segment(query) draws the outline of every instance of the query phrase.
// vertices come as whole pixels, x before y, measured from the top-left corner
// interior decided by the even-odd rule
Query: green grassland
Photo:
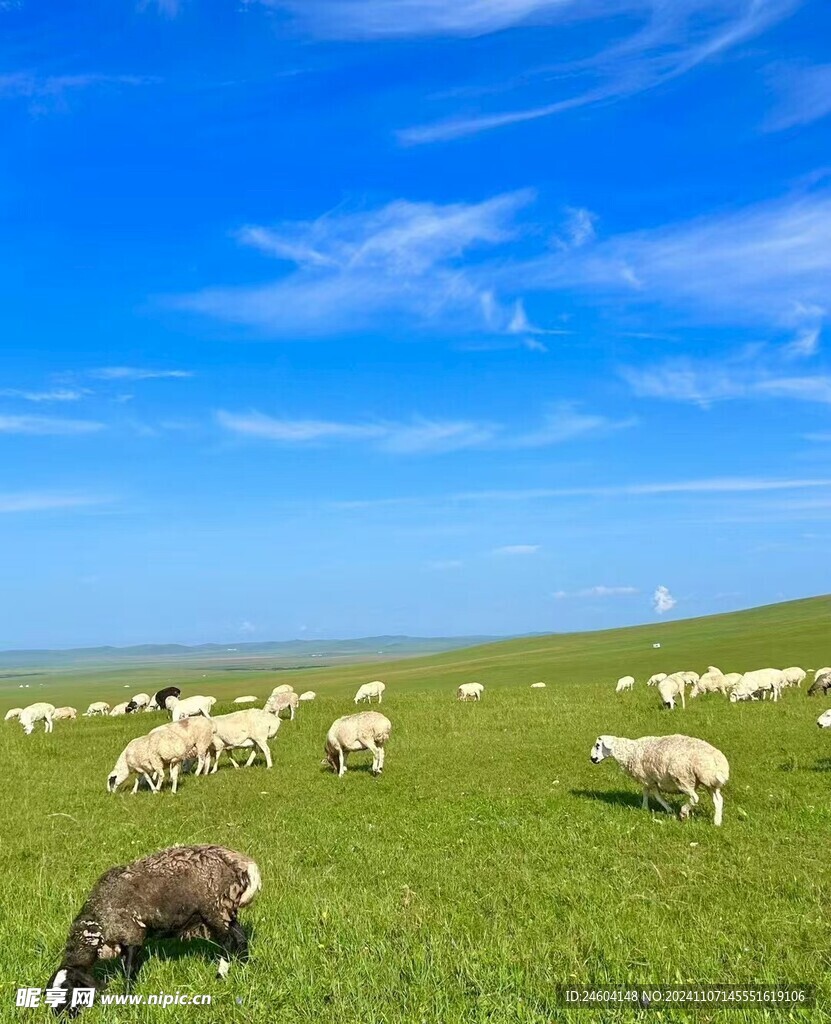
[[[93,699],[117,700],[171,682],[227,700],[248,691],[263,696],[278,682],[319,693],[273,740],[274,770],[223,768],[212,778],[183,777],[179,794],[107,794],[106,777],[126,741],[164,719],[159,715],[56,723],[54,734],[25,737],[16,723],[0,724],[5,807],[0,828],[0,1020],[43,1020],[46,1012],[13,1007],[16,986],[43,986],[58,960],[70,921],[101,871],[172,843],[222,843],[254,855],[263,871],[264,892],[241,919],[251,934],[252,959],[223,982],[214,981],[214,950],[207,944],[157,943],[139,976],[135,992],[208,992],[215,998],[212,1007],[91,1009],[82,1019],[134,1022],[173,1020],[299,1024],[541,1022],[831,1020],[829,897],[831,893],[831,736],[814,725],[827,702],[789,689],[781,702],[731,705],[717,694],[688,701],[687,711],[667,712],[643,682],[653,672],[718,665],[725,671],[795,664],[813,668],[831,662],[831,598],[824,597],[717,617],[587,634],[528,638],[408,661],[269,674],[161,668],[32,678],[28,691],[9,679],[0,684],[0,710],[38,699],[84,707]],[[592,766],[588,751],[599,732],[633,736],[677,731],[705,738],[725,751],[732,766],[722,829],[713,828],[707,796],[686,824],[659,811],[642,812],[639,789],[611,762]],[[820,1002],[815,1010],[589,1011],[562,1008],[553,999],[557,985],[628,983],[815,984]],[[380,675],[388,685],[382,709],[394,723],[384,776],[371,778],[366,755],[352,755],[350,772],[340,781],[320,766],[324,735],[333,718],[351,711],[355,686]],[[476,679],[487,687],[481,704],[455,702],[455,686]],[[615,696],[615,679],[631,672],[639,681],[634,692]],[[109,991],[123,991],[116,973]]]

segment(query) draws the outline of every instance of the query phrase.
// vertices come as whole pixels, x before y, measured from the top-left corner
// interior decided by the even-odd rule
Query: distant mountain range
[[[305,663],[314,664],[316,658],[324,660],[387,657],[393,658],[438,653],[495,641],[507,638],[487,636],[444,637],[378,636],[343,640],[301,640],[194,645],[172,644],[146,644],[122,647],[105,646],[59,650],[45,649],[0,651],[0,669],[67,667],[92,664],[133,663],[154,663],[172,660],[189,661],[219,661],[234,663],[271,658],[281,661],[301,659]]]

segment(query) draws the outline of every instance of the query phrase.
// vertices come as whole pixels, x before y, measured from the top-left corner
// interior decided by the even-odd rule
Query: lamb
[[[680,698],[682,709],[685,709],[685,695],[686,673],[677,673],[668,676],[659,682],[658,687],[659,692],[663,705],[671,710],[675,709],[676,698]]]
[[[617,681],[615,693],[619,693],[633,689],[635,682],[634,676],[624,676]]]
[[[44,731],[50,734],[53,730],[53,717],[56,709],[54,705],[46,702],[38,702],[25,707],[21,712],[18,719],[26,735],[30,735],[34,730],[35,724],[39,721],[44,721]]]
[[[216,773],[220,756],[223,750],[229,750],[228,756],[235,768],[240,767],[230,753],[231,748],[251,748],[251,753],[246,763],[246,767],[250,767],[256,757],[258,747],[265,757],[267,769],[272,767],[272,760],[268,744],[268,740],[275,736],[281,724],[279,717],[262,709],[248,709],[212,718],[215,729],[213,740],[213,747],[215,754],[212,773]]]
[[[780,670],[769,668],[745,673],[730,693],[730,701],[734,703],[747,700],[764,699],[765,694],[771,694],[773,701],[778,701],[780,695],[782,674]]]
[[[647,681],[646,685],[651,687],[652,686],[657,686],[661,681],[667,677],[667,673],[656,673],[651,676]]]
[[[535,689],[539,689],[546,688],[546,686],[545,682],[539,682],[531,684],[530,688]]]
[[[379,705],[382,701],[382,695],[386,688],[383,682],[376,680],[360,686],[354,698],[355,704],[365,700],[370,704],[373,697],[377,697]]]
[[[317,695],[315,691],[308,690],[304,692],[299,695],[298,700],[302,702],[310,702],[315,700]]]
[[[112,867],[99,878],[71,926],[61,962],[46,986],[50,991],[62,993],[59,1001],[51,1004],[56,1015],[77,1016],[82,1006],[74,994],[76,989],[95,989],[98,985],[93,971],[98,960],[121,960],[128,988],[138,974],[146,941],[152,937],[208,938],[222,948],[217,977],[226,977],[232,959],[247,960],[249,939],[237,919],[240,909],[251,904],[261,888],[261,874],[255,861],[246,855],[222,846],[173,846],[123,866]]]
[[[183,761],[192,757],[197,757],[196,774],[207,773],[210,766],[210,755],[214,734],[213,721],[199,717],[186,719],[154,728],[149,734],[134,739],[124,748],[107,780],[108,791],[113,793],[135,773],[136,778],[132,792],[136,793],[142,776],[156,794],[160,792],[164,781],[165,767],[169,767],[172,792],[177,793],[179,769]]]
[[[805,670],[797,666],[792,666],[782,670],[782,686],[792,686],[801,687],[802,683],[805,679],[807,674]]]
[[[273,692],[266,703],[264,710],[269,713],[279,718],[280,712],[287,708],[290,710],[290,719],[294,720],[299,701],[299,697],[294,691],[288,692],[284,691],[275,695]]]
[[[701,786],[710,792],[714,807],[714,825],[720,826],[722,822],[723,804],[722,789],[729,780],[729,766],[726,758],[722,752],[704,740],[679,734],[657,737],[648,736],[634,740],[622,737],[602,736],[597,739],[590,756],[595,765],[610,756],[633,778],[643,786],[643,809],[648,810],[650,795],[666,810],[672,814],[672,809],[662,796],[661,792],[681,792],[688,798],[680,810],[679,819],[685,820],[699,800],[697,789]]]
[[[240,696],[234,699],[233,704],[241,704],[254,703],[258,702],[258,697],[251,695],[247,695],[243,696]]]
[[[24,708],[17,708],[12,708],[5,714],[4,721],[18,720]]]
[[[84,717],[92,717],[102,715],[108,715],[110,710],[110,706],[107,702],[101,701],[97,701],[90,704],[87,710],[84,714]]]
[[[77,718],[77,709],[69,706],[65,706],[56,709],[52,716],[53,720],[73,720]]]
[[[469,701],[471,700],[480,701],[484,688],[483,684],[475,682],[473,683],[464,683],[459,686],[457,690],[457,700],[462,701]]]
[[[168,686],[157,691],[153,696],[149,703],[148,707],[154,710],[162,710],[167,709],[167,700],[172,697],[178,700],[181,694],[180,688],[173,686]]]
[[[821,728],[826,728],[831,727],[831,709],[829,709],[820,716],[817,720],[817,725]]]
[[[373,757],[371,772],[377,776],[383,771],[385,755],[385,745],[390,737],[392,726],[388,718],[378,712],[369,711],[341,717],[334,722],[328,731],[325,747],[326,762],[341,777],[347,772],[346,760],[349,752],[366,749],[372,751]]]
[[[200,716],[211,718],[211,709],[216,702],[216,697],[196,695],[181,700],[171,697],[167,698],[166,706],[172,713],[172,721],[177,722],[183,719]]]
[[[109,712],[109,716],[113,717],[120,716],[127,714],[128,702],[120,702],[112,707]]]

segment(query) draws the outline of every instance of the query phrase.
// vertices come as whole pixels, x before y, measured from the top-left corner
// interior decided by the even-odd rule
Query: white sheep
[[[734,672],[725,674],[723,678],[726,690],[729,691],[733,689],[742,678],[742,673]]]
[[[537,682],[530,685],[530,688],[535,689],[541,689],[546,688],[546,682]]]
[[[286,692],[277,693],[277,694],[272,693],[265,705],[264,710],[279,718],[280,712],[288,708],[290,712],[290,720],[294,720],[299,702],[299,697],[294,691]]]
[[[690,697],[694,698],[702,693],[710,693],[719,692],[723,694],[727,694],[727,687],[724,680],[724,676],[720,669],[710,665],[708,669],[693,685],[690,692]]]
[[[831,727],[831,708],[818,717],[817,721],[817,725],[821,728],[827,728]]]
[[[283,693],[288,693],[295,692],[293,686],[289,684],[282,684],[272,689],[272,696],[277,695]]]
[[[475,682],[473,683],[466,683],[460,684],[457,690],[457,700],[462,701],[480,701],[484,690],[484,685],[480,683]]]
[[[109,716],[113,717],[125,715],[127,714],[127,706],[129,702],[119,702],[111,708],[109,712]]]
[[[632,690],[635,684],[635,679],[631,676],[623,676],[617,682],[615,692],[620,693],[625,691]]]
[[[18,720],[24,708],[16,707],[18,708],[13,708],[7,711],[5,715],[4,721]]]
[[[355,704],[365,700],[370,704],[373,697],[377,697],[378,703],[382,703],[382,695],[386,688],[383,682],[376,680],[360,686],[354,698]]]
[[[211,718],[211,710],[217,699],[212,696],[196,695],[182,699],[170,697],[166,702],[167,709],[172,712],[172,721],[177,722],[183,719],[201,716]]]
[[[151,701],[151,696],[147,693],[141,692],[135,695],[134,695],[129,703],[130,703],[136,706],[133,710],[142,709],[148,706]]]
[[[661,681],[667,677],[667,673],[656,673],[651,676],[647,681],[646,685],[651,687],[653,686],[657,686]]]
[[[774,701],[778,701],[780,695],[782,674],[781,670],[769,668],[745,673],[730,693],[730,701],[735,703],[740,701],[762,699],[769,694]]]
[[[326,761],[341,778],[347,770],[346,761],[349,752],[367,749],[373,753],[372,773],[378,775],[383,771],[385,756],[385,745],[391,734],[392,724],[382,713],[369,711],[341,717],[334,722],[328,731],[325,747]]]
[[[315,700],[317,695],[315,691],[308,690],[310,691],[305,691],[299,695],[298,700],[302,702],[310,702]]]
[[[682,709],[685,709],[685,686],[686,684],[685,673],[676,673],[668,676],[659,682],[658,687],[659,692],[663,705],[673,711],[676,703],[676,698],[680,698]]]
[[[235,704],[242,704],[255,703],[260,699],[255,696],[251,695],[247,695],[243,696],[240,696],[234,699],[233,702]]]
[[[802,683],[806,678],[807,674],[805,670],[797,666],[791,666],[782,670],[782,685],[788,687],[792,686],[801,687]]]
[[[831,674],[831,666],[824,666],[826,667],[821,667],[814,670],[814,679]]]
[[[272,767],[272,760],[267,740],[276,735],[281,723],[279,717],[262,709],[248,709],[211,718],[215,729],[213,740],[213,747],[215,754],[212,774],[216,773],[220,756],[223,750],[229,750],[228,756],[235,768],[240,767],[230,753],[230,749],[251,749],[251,753],[246,763],[246,767],[250,766],[256,758],[257,748],[264,754],[267,769]]]
[[[699,681],[700,677],[699,674],[693,671],[682,671],[674,674],[682,677],[687,685],[692,686]]]
[[[113,792],[134,773],[136,778],[132,792],[136,793],[142,776],[146,780],[155,794],[160,792],[164,781],[165,769],[169,768],[173,794],[177,792],[179,770],[183,761],[193,757],[197,758],[196,774],[207,773],[210,767],[210,754],[214,733],[213,721],[202,717],[189,718],[159,726],[146,735],[133,740],[124,748],[107,780],[108,791]]]
[[[666,810],[672,814],[672,807],[661,797],[661,792],[680,792],[688,798],[681,808],[679,818],[684,821],[699,800],[697,789],[701,786],[710,792],[714,807],[714,824],[718,826],[722,824],[723,799],[721,790],[729,781],[729,766],[726,758],[722,752],[704,740],[679,734],[659,737],[643,737],[636,740],[612,736],[602,736],[597,739],[590,756],[595,765],[610,756],[633,778],[643,786],[643,808],[648,811],[650,795]]]
[[[53,720],[73,720],[77,718],[77,709],[70,706],[65,706],[56,709],[52,716]]]
[[[91,702],[83,717],[92,717],[102,715],[108,715],[110,710],[110,705],[104,701]]]
[[[55,706],[46,702],[38,702],[25,707],[22,711],[18,719],[26,735],[30,735],[33,732],[35,724],[39,721],[44,721],[44,728],[45,732],[49,733],[53,731],[53,718],[55,710]]]

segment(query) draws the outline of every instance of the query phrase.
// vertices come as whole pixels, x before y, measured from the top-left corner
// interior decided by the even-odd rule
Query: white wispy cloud
[[[640,592],[637,587],[627,586],[594,585],[572,592],[561,590],[554,592],[551,596],[559,601],[569,598],[592,598],[623,597],[635,595]]]
[[[782,354],[763,346],[755,346],[719,359],[699,360],[688,358],[670,359],[651,366],[623,368],[621,373],[636,396],[696,404],[704,409],[719,401],[742,399],[788,399],[794,401],[824,404],[831,404],[831,375],[822,372],[793,374],[782,361]],[[799,355],[811,355],[815,349],[804,351]],[[785,358],[792,354],[785,349]]]
[[[0,74],[0,99],[25,99],[32,113],[43,113],[64,108],[70,94],[95,88],[135,87],[153,82],[156,79],[126,74],[82,73],[58,75],[40,75],[32,71],[14,71]]]
[[[289,222],[274,227],[248,226],[238,233],[238,240],[289,266],[274,282],[253,287],[215,288],[173,300],[178,307],[249,326],[275,337],[317,336],[383,327],[386,331],[402,322],[410,326],[436,325],[501,334],[531,333],[534,329],[515,302],[502,300],[489,280],[485,256],[515,239],[521,234],[516,215],[535,197],[530,190],[521,190],[476,203],[438,204],[397,200],[375,210],[356,213],[332,212],[312,222]]]
[[[573,404],[563,403],[546,414],[540,427],[528,432],[516,432],[499,423],[470,420],[447,420],[416,417],[406,422],[382,421],[359,423],[320,419],[297,419],[274,417],[255,410],[242,413],[221,410],[216,413],[217,425],[232,434],[289,445],[337,443],[365,443],[386,452],[400,454],[440,453],[474,448],[513,449],[545,447],[594,434],[601,434],[631,426],[635,420],[614,421],[606,417],[582,412]]]
[[[518,79],[526,89],[533,87],[537,72],[556,82],[568,81],[572,88],[542,102],[527,103],[504,110],[489,110],[471,116],[452,116],[445,120],[404,129],[398,136],[406,145],[442,141],[530,121],[599,103],[631,97],[677,78],[762,33],[797,7],[800,0],[621,0],[609,5],[605,0],[574,0],[538,6],[535,12],[523,10],[522,5],[495,5],[516,24],[535,14],[557,23],[577,19],[598,21],[598,31],[590,37],[607,41],[610,32],[623,25],[630,31],[571,64],[538,69],[528,67]],[[372,21],[352,22],[355,33],[393,34],[379,31],[380,24],[391,24],[393,15],[398,14],[396,35],[424,35],[431,22],[417,14],[420,3],[407,8],[400,0],[377,0],[359,5],[365,15],[376,15]],[[459,5],[469,30],[476,31],[481,10],[485,5]],[[637,28],[631,29],[634,17],[642,20]],[[440,27],[432,23],[433,33],[438,35]],[[377,16],[387,14],[390,22]]]
[[[41,436],[51,435],[56,436],[66,436],[87,434],[100,431],[105,429],[105,424],[97,421],[33,415],[0,415],[0,434],[11,434]]]
[[[831,64],[804,64],[777,64],[772,70],[771,76],[774,88],[779,95],[765,126],[769,131],[779,131],[794,127],[800,127],[825,117],[831,113]]]
[[[43,493],[32,492],[30,493],[0,494],[0,513],[17,513],[68,510],[98,505],[104,503],[104,498],[84,495]]]
[[[158,379],[181,379],[193,377],[193,372],[179,369],[159,369],[125,366],[108,366],[91,369],[85,372],[86,376],[95,379],[109,381],[138,381]]]
[[[831,284],[831,192],[822,190],[785,197],[651,229],[599,239],[566,252],[552,251],[505,268],[504,273],[525,282],[525,290],[565,290],[606,295],[638,305],[650,304],[681,310],[707,322],[772,323],[793,329],[815,329],[821,325]]]
[[[541,549],[541,545],[523,544],[514,544],[512,545],[507,545],[495,548],[492,553],[495,555],[516,556],[525,556],[537,554]]]
[[[35,403],[71,402],[80,400],[90,393],[86,389],[70,388],[59,388],[38,391],[32,390],[10,388],[0,389],[0,396],[4,397],[13,398]]]
[[[658,614],[664,614],[676,607],[677,601],[665,585],[659,585],[654,592],[652,600],[654,611]]]

